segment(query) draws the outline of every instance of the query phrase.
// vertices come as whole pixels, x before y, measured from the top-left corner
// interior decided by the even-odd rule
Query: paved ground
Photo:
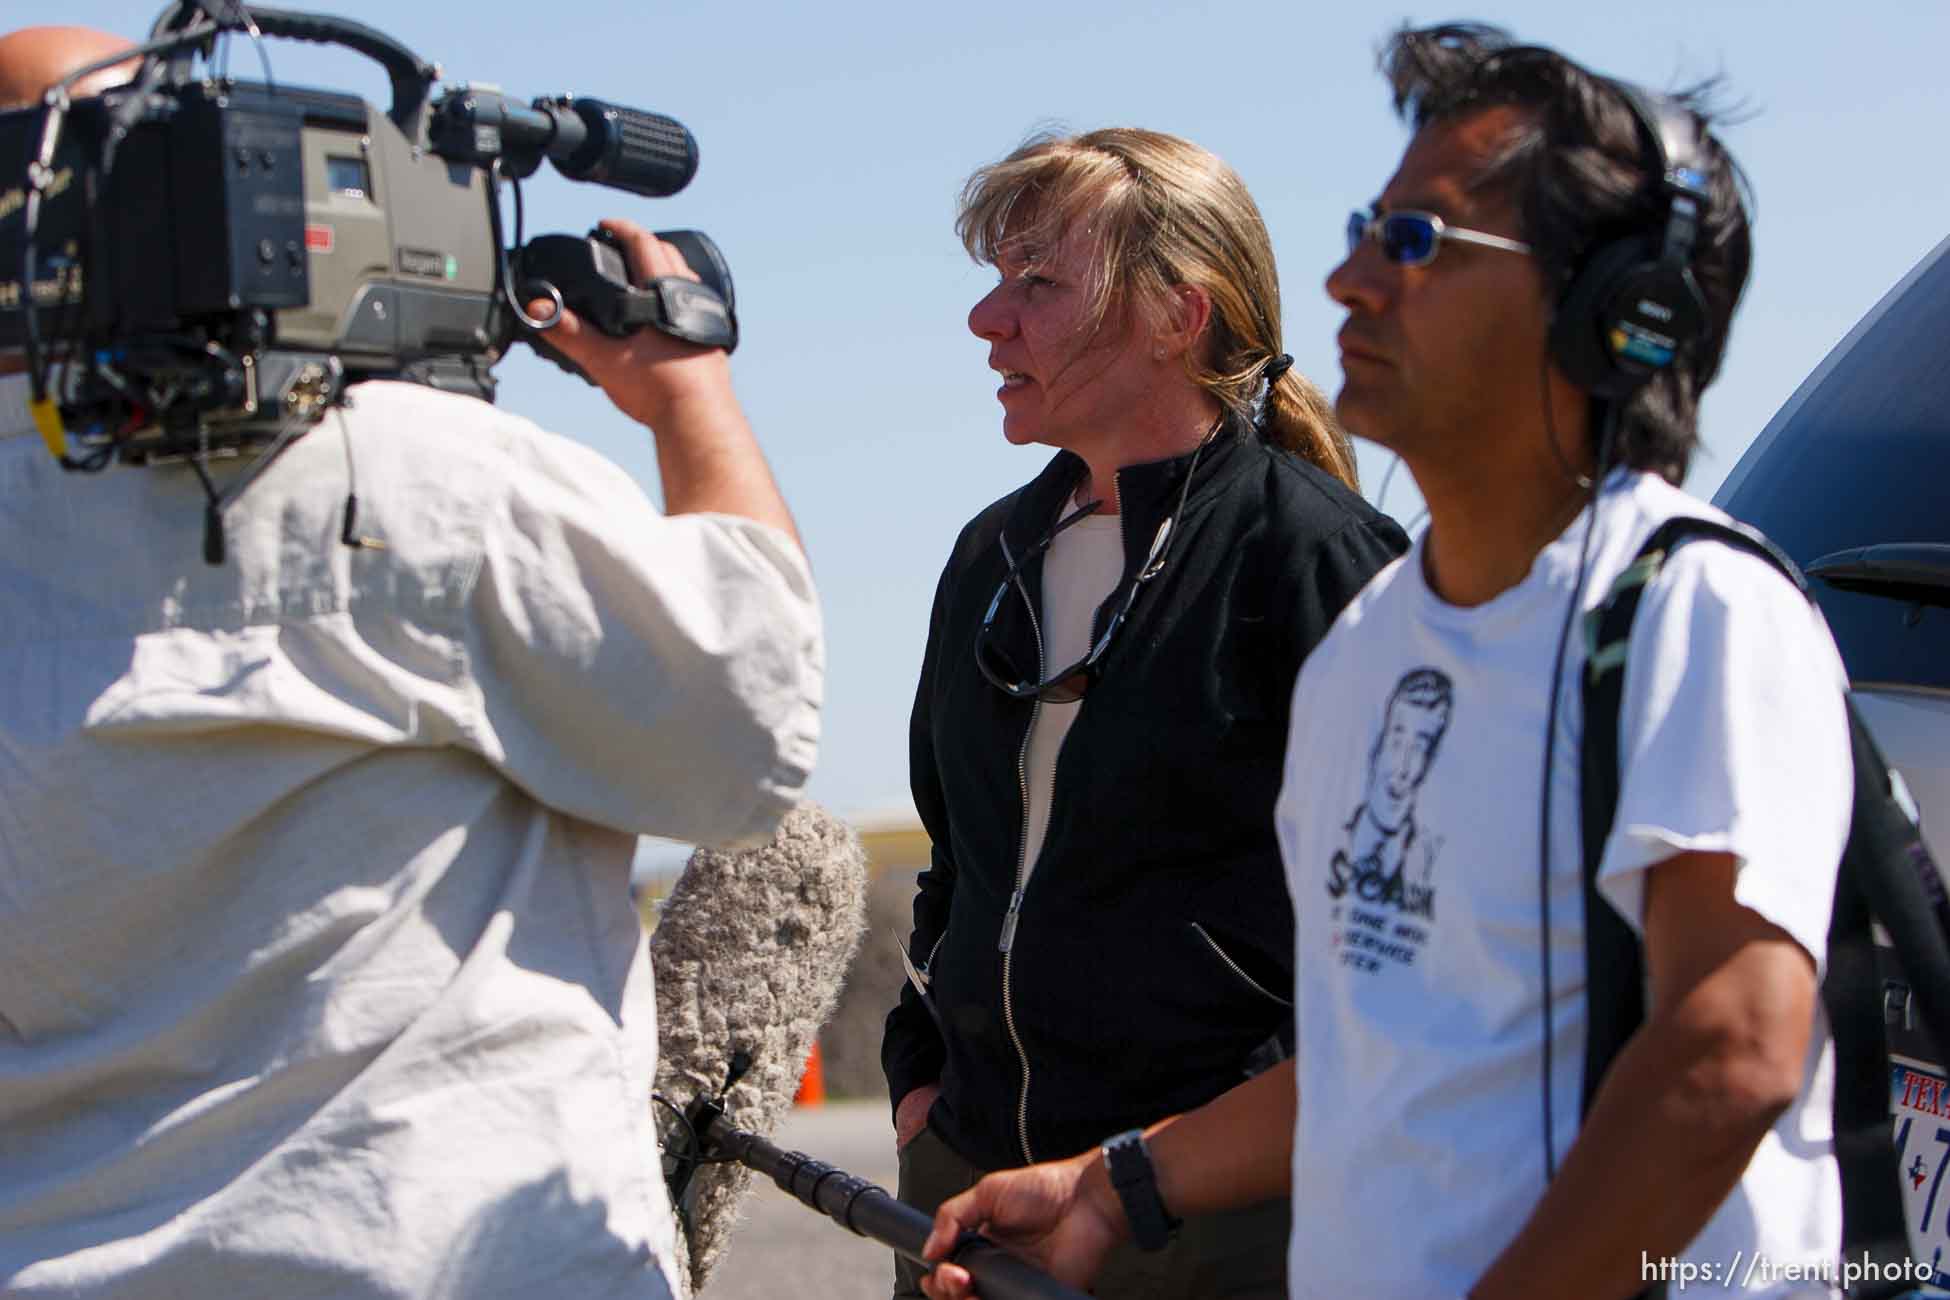
[[[819,1300],[888,1300],[892,1285],[893,1254],[885,1248],[851,1233],[778,1189],[769,1179],[755,1177],[742,1222],[723,1261],[699,1300],[771,1300],[783,1296],[815,1297]],[[787,1149],[801,1151],[892,1191],[897,1177],[888,1104],[878,1101],[837,1103],[792,1111],[771,1139]]]

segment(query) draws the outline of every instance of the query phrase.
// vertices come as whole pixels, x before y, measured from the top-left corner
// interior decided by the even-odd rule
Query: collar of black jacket
[[[1195,476],[1186,496],[1185,518],[1197,517],[1256,435],[1247,422],[1228,416],[1213,437],[1201,449],[1166,459],[1121,467],[1116,475],[1127,571],[1140,561],[1151,544],[1157,523],[1176,507],[1188,471]],[[1008,555],[1019,556],[1043,537],[1069,506],[1069,498],[1086,473],[1085,461],[1073,453],[1060,450],[1037,476],[1020,491],[1004,523],[1002,533]]]

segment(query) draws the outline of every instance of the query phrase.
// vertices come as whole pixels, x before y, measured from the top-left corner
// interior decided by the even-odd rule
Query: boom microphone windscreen
[[[656,1092],[680,1108],[700,1093],[715,1096],[725,1083],[734,1052],[749,1055],[752,1066],[725,1097],[725,1117],[737,1127],[764,1135],[773,1132],[790,1105],[820,1025],[832,1014],[845,974],[866,928],[867,858],[853,830],[812,803],[788,812],[772,839],[752,849],[695,851],[664,905],[650,943],[660,1032]],[[721,1256],[752,1174],[736,1163],[701,1166],[679,1208],[688,1230],[679,1234],[680,1255],[687,1246],[689,1283],[696,1295]]]

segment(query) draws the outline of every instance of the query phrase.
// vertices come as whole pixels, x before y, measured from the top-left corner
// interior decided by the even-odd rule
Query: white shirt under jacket
[[[228,562],[202,561],[203,492],[184,466],[65,474],[27,428],[18,379],[0,388],[0,697],[0,1291],[12,1296],[666,1297],[674,1226],[662,1184],[649,1099],[657,1048],[650,970],[627,879],[638,833],[717,843],[765,833],[794,800],[814,762],[823,655],[814,590],[803,555],[778,531],[737,517],[659,515],[627,475],[588,449],[478,401],[403,384],[371,383],[290,449],[227,513]],[[387,549],[354,551],[338,543],[351,453],[362,531]]]
[[[1358,595],[1301,670],[1276,821],[1296,913],[1296,1008],[1301,1035],[1290,1276],[1295,1295],[1412,1300],[1464,1294],[1522,1227],[1546,1187],[1542,1037],[1547,1015],[1553,1047],[1549,1094],[1558,1162],[1577,1134],[1586,1022],[1579,821],[1582,637],[1574,624],[1559,689],[1549,848],[1550,996],[1544,997],[1539,860],[1540,788],[1553,655],[1585,539],[1589,510],[1539,554],[1524,582],[1475,608],[1446,604],[1427,586],[1421,541]],[[1761,559],[1707,539],[1680,547],[1646,591],[1636,615],[1620,713],[1620,805],[1599,869],[1603,896],[1641,933],[1646,870],[1688,849],[1736,857],[1735,899],[1787,931],[1820,965],[1852,791],[1841,662],[1819,614]],[[1760,1144],[1743,1178],[1681,1258],[1697,1266],[1687,1296],[1826,1296],[1828,1288],[1797,1281],[1833,1267],[1839,1253],[1839,1186],[1831,1151],[1832,1040],[1818,1009],[1800,1094]],[[1581,607],[1593,608],[1656,525],[1676,513],[1721,515],[1650,475],[1618,473],[1603,491]]]

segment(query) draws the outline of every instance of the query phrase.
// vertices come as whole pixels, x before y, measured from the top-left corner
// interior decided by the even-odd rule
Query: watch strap
[[[1180,1223],[1169,1214],[1158,1191],[1155,1171],[1141,1129],[1131,1129],[1107,1139],[1102,1147],[1109,1179],[1121,1202],[1131,1227],[1133,1243],[1143,1251],[1156,1251],[1168,1245]]]

